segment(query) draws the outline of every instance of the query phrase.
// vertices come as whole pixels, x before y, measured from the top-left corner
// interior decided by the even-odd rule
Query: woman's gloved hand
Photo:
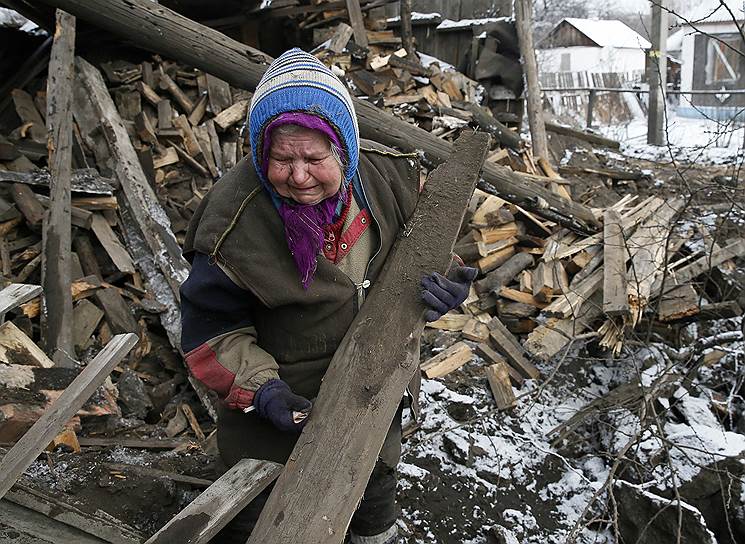
[[[449,311],[456,308],[465,301],[468,296],[471,284],[478,274],[478,269],[464,266],[456,266],[449,273],[447,278],[436,272],[424,277],[420,282],[423,288],[422,299],[431,308],[424,313],[426,321],[431,322],[437,320]]]
[[[253,400],[253,404],[258,415],[268,420],[278,429],[284,432],[300,433],[307,420],[307,416],[313,404],[304,397],[294,394],[288,384],[280,379],[272,379],[263,384],[257,391]]]

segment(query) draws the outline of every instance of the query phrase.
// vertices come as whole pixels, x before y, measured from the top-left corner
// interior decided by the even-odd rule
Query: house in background
[[[745,95],[728,93],[727,90],[745,90],[745,43],[740,30],[745,22],[745,14],[742,0],[725,0],[728,10],[717,0],[714,5],[709,5],[705,2],[686,13],[685,18],[693,23],[681,25],[682,35],[681,54],[682,66],[680,87],[682,91],[699,90],[715,90],[721,92],[711,95],[701,95],[683,94],[677,111],[679,115],[691,117],[709,117],[717,119],[726,119],[740,116],[744,117]]]
[[[549,34],[537,45],[537,55],[540,71],[544,73],[557,73],[576,72],[626,74],[626,80],[637,80],[642,78],[645,67],[645,52],[651,45],[647,40],[622,22],[617,20],[605,20],[565,18],[553,28]]]

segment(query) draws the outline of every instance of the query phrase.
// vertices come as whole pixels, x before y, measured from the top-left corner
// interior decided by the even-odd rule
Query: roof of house
[[[676,31],[669,36],[666,43],[666,49],[669,53],[669,51],[680,51],[682,47],[682,43],[686,32],[681,28]]]
[[[651,47],[651,43],[635,31],[619,20],[606,20],[571,18],[564,18],[555,28],[566,22],[574,27],[592,41],[601,47],[631,48],[638,49],[647,49]]]
[[[733,22],[733,14],[736,21],[741,21],[745,20],[745,6],[742,0],[724,0],[724,4],[719,0],[702,1],[682,14],[684,18],[695,26],[702,23],[710,23]]]

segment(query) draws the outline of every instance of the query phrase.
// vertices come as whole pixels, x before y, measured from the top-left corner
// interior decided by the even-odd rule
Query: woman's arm
[[[252,319],[253,310],[259,303],[253,294],[235,284],[216,263],[211,263],[206,255],[198,253],[194,257],[190,275],[181,287],[182,348],[189,368],[193,375],[225,400],[230,408],[242,409],[252,405],[255,393],[267,381],[278,378],[278,366],[273,357],[256,344],[256,333]]]

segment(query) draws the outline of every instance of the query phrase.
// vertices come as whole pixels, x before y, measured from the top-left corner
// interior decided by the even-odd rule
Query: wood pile
[[[515,405],[510,384],[520,388],[524,380],[540,378],[540,372],[532,363],[547,362],[563,350],[596,338],[601,346],[619,355],[625,340],[641,322],[665,325],[739,316],[743,311],[734,300],[711,300],[705,305],[704,282],[695,282],[708,271],[745,255],[745,238],[730,240],[724,247],[704,245],[693,251],[690,241],[706,236],[702,230],[676,228],[677,215],[683,210],[683,199],[664,200],[655,196],[644,199],[629,195],[599,213],[604,219],[604,231],[587,237],[552,224],[477,188],[471,203],[464,234],[454,249],[467,264],[480,270],[471,292],[458,311],[448,313],[428,327],[459,333],[461,340],[421,364],[426,378],[441,377],[470,361],[475,353],[488,363],[488,380],[500,410]]]

